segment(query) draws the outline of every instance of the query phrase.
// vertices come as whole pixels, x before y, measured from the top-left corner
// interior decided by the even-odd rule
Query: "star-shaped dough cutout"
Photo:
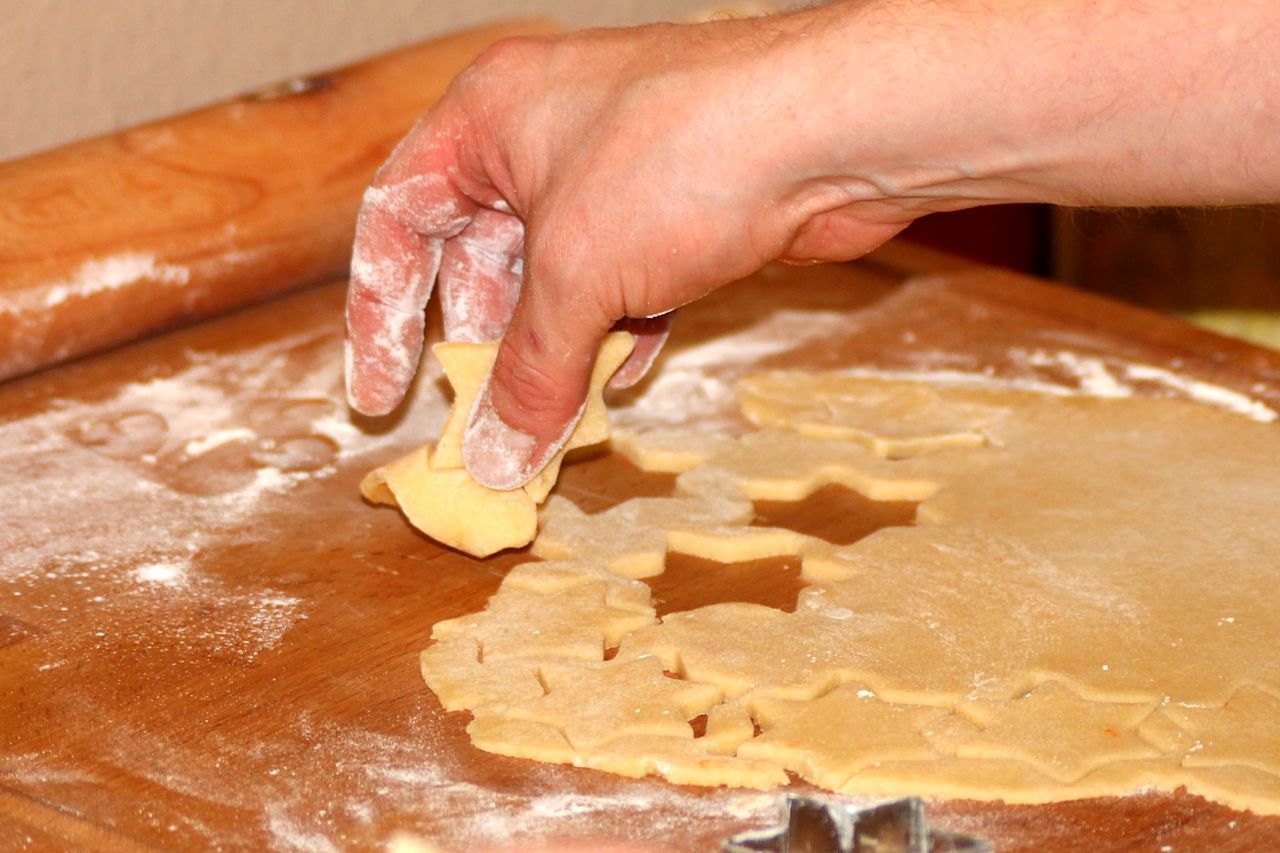
[[[962,388],[941,388],[924,384],[912,385],[880,379],[837,374],[819,374],[777,370],[753,375],[740,380],[735,390],[740,409],[747,418],[761,428],[788,429],[810,437],[856,441],[880,458],[899,459],[946,447],[975,448],[987,443],[982,428],[1006,415],[1008,408],[1000,405],[990,391]]]
[[[503,717],[547,724],[560,730],[575,750],[582,753],[621,737],[641,735],[693,738],[694,734],[688,720],[706,712],[721,700],[722,692],[713,686],[667,677],[657,658],[647,657],[629,661],[587,662],[572,661],[546,662],[538,667],[546,695],[514,703],[503,711]]]
[[[447,711],[468,710],[479,713],[482,709],[499,708],[511,702],[543,695],[536,663],[524,657],[482,663],[480,645],[474,637],[456,635],[444,640],[438,640],[420,654],[420,669],[424,679]]]
[[[660,622],[635,631],[622,640],[617,659],[627,660],[654,654],[667,668],[693,680],[718,686],[731,698],[761,694],[792,700],[808,700],[819,696],[853,674],[838,665],[849,660],[839,653],[849,642],[840,625],[830,620],[814,619],[754,603],[727,602],[667,615]]]
[[[1036,769],[1061,782],[1073,783],[1100,766],[1114,761],[1159,757],[1159,751],[1138,736],[1137,727],[1155,708],[1155,704],[1097,702],[1084,699],[1058,682],[1048,680],[1021,697],[1005,701],[969,701],[957,706],[956,713],[982,728],[971,740],[958,746],[955,754],[962,758],[1021,760],[1034,765]]]
[[[1161,713],[1194,738],[1181,763],[1186,767],[1216,767],[1238,765],[1250,767],[1280,776],[1280,730],[1276,727],[1280,718],[1280,699],[1251,685],[1239,689],[1222,708],[1202,708],[1179,706],[1162,709]]]
[[[584,408],[567,442],[538,475],[522,488],[506,491],[488,489],[471,478],[462,465],[462,442],[467,420],[497,354],[498,344],[446,343],[432,348],[454,390],[454,402],[438,444],[421,448],[396,461],[372,471],[361,482],[361,493],[372,502],[399,507],[413,525],[442,543],[479,557],[528,544],[537,533],[537,506],[544,501],[556,481],[564,456],[569,450],[601,442],[609,436],[609,425],[603,397],[604,385],[630,353],[635,341],[631,335],[619,332],[608,335],[602,343],[596,359]]]
[[[751,699],[752,714],[764,733],[740,745],[738,752],[740,757],[771,761],[794,770],[813,783],[835,791],[862,768],[884,761],[905,760],[926,760],[938,757],[922,733],[928,725],[950,713],[944,709],[884,702],[857,684],[851,683],[839,686],[817,699],[806,701],[766,698]]]
[[[605,648],[618,644],[629,632],[657,622],[652,608],[616,607],[608,603],[609,586],[602,581],[577,585],[546,595],[515,588],[502,587],[490,601],[487,610],[435,624],[432,634],[433,639],[445,640],[458,636],[469,636],[479,644],[483,663],[520,658],[571,658],[592,661],[602,660]]]
[[[439,441],[433,462],[439,469],[459,469],[463,467],[462,442],[467,420],[496,358],[499,342],[485,343],[441,343],[432,348],[454,392],[454,400]],[[630,354],[635,339],[625,331],[608,334],[602,342],[593,368],[585,405],[578,422],[564,447],[555,455],[542,472],[523,488],[535,503],[542,503],[555,483],[564,455],[573,449],[599,443],[609,438],[609,424],[603,396],[604,385]]]
[[[361,492],[370,502],[398,507],[414,526],[439,542],[478,557],[484,557],[502,550],[527,544],[537,533],[537,505],[524,490],[496,491],[480,485],[462,468],[440,469],[433,466],[434,447],[427,445],[395,461],[370,472],[361,483]]]
[[[609,572],[592,563],[581,561],[535,561],[518,564],[507,573],[502,582],[503,589],[519,589],[544,595],[556,593],[585,584],[605,584],[605,603],[613,607],[649,614],[653,613],[651,589],[646,583]]]
[[[753,760],[716,753],[703,744],[703,739],[647,735],[631,735],[608,742],[592,751],[584,761],[586,766],[633,778],[657,773],[673,784],[719,785],[766,789],[788,784],[788,778],[783,768],[769,761]]]

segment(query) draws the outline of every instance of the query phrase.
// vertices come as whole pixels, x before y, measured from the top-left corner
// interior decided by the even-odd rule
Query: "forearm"
[[[789,49],[812,56],[810,75],[796,74],[790,96],[806,102],[798,118],[797,150],[812,175],[837,176],[841,193],[873,205],[893,196],[905,214],[1007,201],[1041,201],[1073,205],[1213,204],[1280,200],[1280,5],[1270,0],[1103,2],[1096,0],[875,0],[869,3],[843,3],[806,12],[808,32]]]

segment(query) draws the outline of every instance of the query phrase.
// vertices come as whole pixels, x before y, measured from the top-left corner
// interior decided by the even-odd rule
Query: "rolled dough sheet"
[[[470,554],[481,557],[530,543],[537,532],[537,508],[555,485],[565,453],[575,448],[600,443],[609,437],[609,423],[603,399],[603,386],[627,357],[635,343],[631,334],[619,332],[606,336],[596,357],[585,407],[568,441],[537,477],[520,489],[505,491],[489,489],[473,480],[462,465],[462,439],[471,410],[496,356],[498,343],[440,343],[432,348],[454,392],[454,401],[438,444],[424,446],[402,458],[369,473],[361,483],[362,494],[371,502],[399,507],[411,524],[436,540]]]
[[[473,712],[476,746],[493,751],[691,783],[773,786],[791,770],[819,786],[852,794],[914,794],[1037,802],[1181,787],[1238,808],[1280,814],[1280,601],[1276,576],[1280,539],[1280,428],[1181,400],[1066,397],[825,375],[766,374],[744,380],[739,397],[759,432],[697,444],[699,452],[681,455],[667,433],[652,452],[638,433],[615,449],[681,472],[671,497],[635,499],[593,516],[554,496],[544,507],[535,552],[547,559],[510,573],[483,612],[438,626],[423,659],[424,676],[441,696],[465,674],[484,689],[455,692],[446,706]],[[727,562],[781,554],[798,556],[806,583],[794,612],[730,601],[656,619],[638,579],[660,573],[668,549]],[[752,500],[798,500],[834,482],[876,500],[918,500],[916,525],[882,529],[851,545],[838,546],[794,531],[752,527]],[[537,630],[538,643],[519,643],[493,628]],[[706,713],[706,734],[697,737],[688,720]],[[466,654],[443,654],[465,640]]]

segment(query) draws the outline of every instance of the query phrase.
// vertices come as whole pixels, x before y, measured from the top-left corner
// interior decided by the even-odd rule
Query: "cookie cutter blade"
[[[983,839],[943,830],[931,830],[928,826],[922,800],[912,797],[882,803],[866,809],[852,810],[841,803],[789,793],[782,802],[782,819],[775,825],[736,834],[725,841],[721,849],[727,853],[747,853],[752,850],[767,853],[993,853],[995,847]]]

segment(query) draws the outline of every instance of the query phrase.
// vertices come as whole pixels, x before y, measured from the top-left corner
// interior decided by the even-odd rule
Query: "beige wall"
[[[707,0],[409,0],[0,0],[0,160],[215,101],[298,73],[336,65],[434,34],[500,17],[548,15],[572,25],[600,25],[679,17],[709,4]]]

